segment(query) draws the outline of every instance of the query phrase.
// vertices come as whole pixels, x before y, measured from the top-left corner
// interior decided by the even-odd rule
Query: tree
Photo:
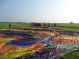
[[[52,25],[55,27],[58,25],[56,24]]]
[[[73,24],[75,22],[70,22],[70,24]]]
[[[9,24],[9,29],[11,29],[11,24]]]

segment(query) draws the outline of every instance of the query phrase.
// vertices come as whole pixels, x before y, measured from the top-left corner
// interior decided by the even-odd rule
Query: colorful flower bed
[[[47,46],[48,37],[52,35],[54,33],[49,32],[41,31],[43,32],[31,30],[21,30],[13,29],[15,30],[11,29],[13,30],[6,30],[0,31],[0,43],[1,41],[0,48],[0,59],[8,59],[6,58],[11,59],[12,59],[25,55],[31,55],[37,52],[38,51],[39,51],[46,46]],[[46,39],[44,38],[47,38],[47,39]]]
[[[42,31],[35,30],[29,29],[31,30],[25,29],[12,29],[10,30],[1,30],[0,33],[0,59],[20,59],[24,58],[27,59],[25,58],[30,59],[47,59],[45,58],[50,59],[56,59],[61,57],[62,56],[63,56],[72,50],[74,51],[74,49],[78,49],[79,47],[79,33],[75,32],[58,32],[46,31],[42,30],[44,31],[40,30]]]

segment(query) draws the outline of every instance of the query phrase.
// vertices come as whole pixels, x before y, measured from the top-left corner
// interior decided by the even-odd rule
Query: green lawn
[[[63,56],[63,59],[79,59],[79,51],[74,51],[70,53]]]
[[[61,27],[54,27],[56,28],[67,31],[70,31],[79,32],[79,29],[77,28],[73,28]]]
[[[75,24],[63,23],[57,23],[57,26],[54,28],[59,28],[59,29],[72,31],[79,32],[79,24]]]
[[[58,23],[57,27],[58,26],[62,26],[73,27],[79,27],[79,24],[75,24],[65,23]]]
[[[9,24],[11,24],[11,28],[21,28],[30,27],[32,25],[28,23],[26,23],[14,22],[13,23],[5,22],[1,22],[0,25],[0,29],[8,29],[9,28]]]
[[[0,29],[8,29],[9,28],[9,24],[11,24],[11,28],[22,28],[31,27],[31,24],[30,23],[18,22],[0,22]],[[49,27],[58,28],[64,30],[74,31],[79,32],[79,24],[75,24],[65,23],[55,23],[58,25],[55,27],[53,27],[53,25],[47,27]],[[53,24],[53,23],[52,22],[52,24]]]

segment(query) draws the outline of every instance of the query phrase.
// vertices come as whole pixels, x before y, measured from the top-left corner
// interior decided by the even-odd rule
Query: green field
[[[11,23],[7,22],[1,22],[0,25],[0,29],[8,29],[9,28],[9,24],[11,24],[11,28],[22,28],[28,27],[32,26],[28,23],[15,22],[9,22]]]
[[[62,59],[79,59],[79,51],[74,51],[72,52],[67,54],[62,57]]]
[[[11,24],[11,28],[22,28],[31,27],[31,24],[30,23],[18,22],[0,22],[0,29],[8,29],[9,28],[9,24]],[[47,27],[57,28],[59,29],[72,31],[79,32],[79,24],[73,23],[75,24],[65,23],[55,23],[57,24],[56,27],[55,27],[52,25]],[[54,24],[53,22],[52,24]]]
[[[63,23],[59,23],[58,25],[57,23],[57,27],[63,29],[71,31],[75,31],[79,32],[79,24],[75,24]]]

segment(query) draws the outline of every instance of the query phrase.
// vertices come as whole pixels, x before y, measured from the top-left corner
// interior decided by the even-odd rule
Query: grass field
[[[32,26],[28,23],[24,23],[16,22],[15,23],[13,22],[9,23],[10,22],[1,22],[0,25],[0,29],[8,29],[9,28],[9,24],[11,24],[11,28],[20,28],[29,27]]]
[[[79,51],[74,51],[70,53],[65,55],[64,57],[63,55],[63,59],[79,59]]]
[[[72,31],[76,31],[79,32],[79,24],[75,24],[63,23],[58,23],[57,26],[59,28]]]
[[[9,28],[9,24],[11,24],[11,28],[22,28],[31,27],[31,24],[29,23],[17,22],[10,22],[12,23],[8,22],[1,22],[0,25],[0,29],[8,29]],[[56,28],[66,30],[72,31],[79,32],[79,24],[74,23],[76,24],[64,23],[55,23],[57,24],[56,27],[53,28]],[[51,27],[53,27],[52,25]],[[53,24],[53,23],[52,22],[52,24]],[[49,26],[48,25],[48,27],[49,27]]]

